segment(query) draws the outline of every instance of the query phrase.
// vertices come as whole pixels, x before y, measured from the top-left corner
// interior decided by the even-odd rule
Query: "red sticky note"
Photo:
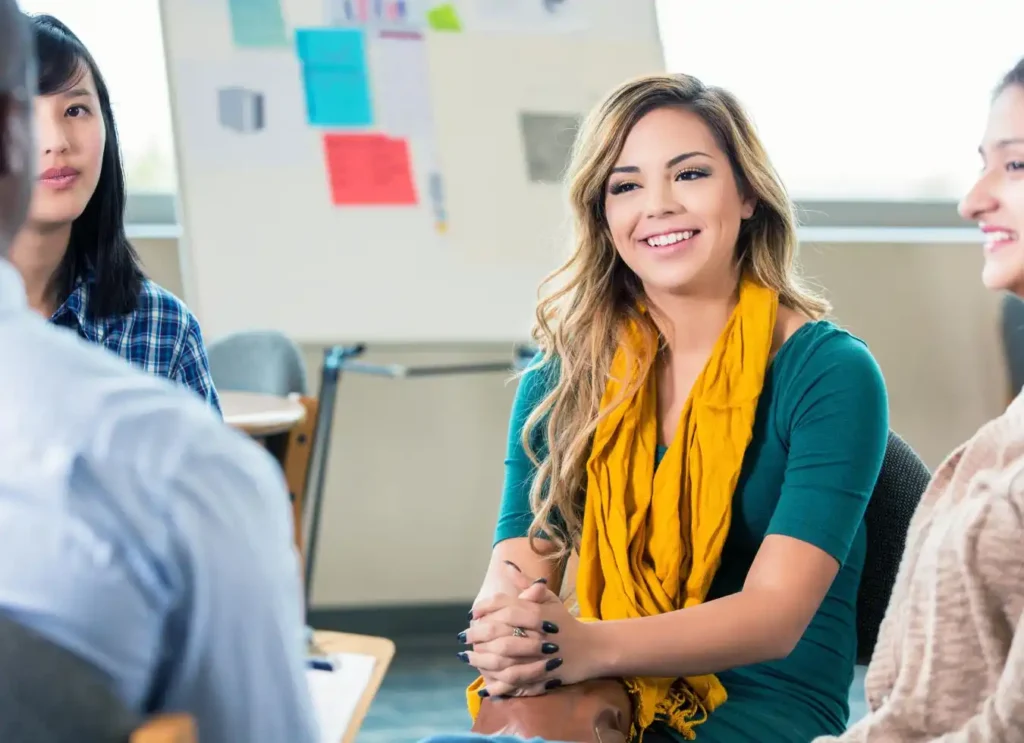
[[[379,134],[361,134],[325,134],[323,138],[332,200],[335,205],[415,205],[417,201],[411,166],[408,141]]]

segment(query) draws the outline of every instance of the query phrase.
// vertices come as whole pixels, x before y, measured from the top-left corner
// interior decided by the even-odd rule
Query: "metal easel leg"
[[[311,453],[306,497],[303,506],[303,542],[305,547],[304,574],[304,592],[306,612],[308,616],[317,550],[324,487],[339,380],[342,366],[345,360],[359,356],[365,351],[365,345],[360,344],[352,346],[336,346],[325,349],[322,369],[317,420],[315,427],[313,449]]]

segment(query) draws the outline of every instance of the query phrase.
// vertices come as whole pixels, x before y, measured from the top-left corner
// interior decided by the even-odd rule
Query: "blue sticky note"
[[[288,46],[288,36],[280,0],[230,0],[228,5],[234,43],[240,47],[252,47],[259,48]]]
[[[343,28],[299,29],[296,33],[296,52],[302,64],[308,118],[310,125],[331,127],[346,126],[369,126],[374,122],[367,64],[365,34],[361,29]]]

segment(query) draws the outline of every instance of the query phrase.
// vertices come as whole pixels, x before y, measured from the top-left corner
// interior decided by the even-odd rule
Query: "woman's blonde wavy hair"
[[[573,218],[572,256],[543,282],[541,289],[557,285],[537,306],[534,335],[543,356],[530,367],[557,380],[553,388],[527,419],[522,432],[523,445],[537,469],[529,495],[532,513],[531,540],[546,534],[557,546],[550,558],[561,561],[579,544],[586,488],[586,466],[597,421],[608,412],[600,407],[622,327],[631,320],[658,336],[651,317],[637,308],[645,295],[640,280],[618,256],[605,217],[604,202],[608,178],[630,131],[641,118],[655,109],[678,107],[700,115],[729,161],[741,194],[757,198],[754,214],[742,223],[735,249],[739,272],[778,292],[781,304],[817,319],[829,313],[828,303],[802,286],[796,272],[797,235],[794,207],[748,116],[734,95],[684,74],[663,74],[632,79],[611,92],[585,119],[576,138],[567,178]],[[547,454],[541,456],[539,441],[543,441]]]

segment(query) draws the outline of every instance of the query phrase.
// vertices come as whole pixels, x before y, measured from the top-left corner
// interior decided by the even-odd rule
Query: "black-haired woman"
[[[38,88],[35,100],[40,172],[33,194],[29,218],[12,246],[10,258],[22,275],[32,308],[55,324],[70,329],[156,375],[166,377],[192,389],[219,411],[219,400],[211,377],[200,325],[181,300],[145,277],[138,258],[124,231],[125,183],[120,148],[108,90],[94,59],[78,37],[55,17],[42,15],[30,18],[38,57]]]

